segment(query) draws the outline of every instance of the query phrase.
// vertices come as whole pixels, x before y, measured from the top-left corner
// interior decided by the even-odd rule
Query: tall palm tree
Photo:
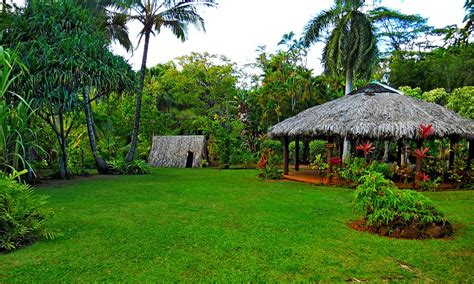
[[[126,15],[122,13],[115,13],[109,10],[109,8],[119,8],[127,3],[120,0],[77,0],[77,3],[91,12],[96,19],[99,27],[105,32],[107,37],[111,43],[115,41],[117,42],[128,51],[132,50],[132,44],[128,34],[128,29],[126,25],[128,19]],[[97,147],[98,140],[98,136],[96,133],[91,106],[91,101],[90,94],[91,88],[84,88],[83,95],[84,109],[88,134],[89,142],[96,167],[99,173],[105,174],[109,172],[107,164],[100,154]]]
[[[97,19],[102,30],[106,33],[111,42],[117,41],[126,51],[132,51],[133,46],[129,38],[128,29],[126,25],[128,20],[127,15],[122,13],[116,13],[110,10],[125,6],[128,4],[123,0],[76,0],[80,5],[90,10]]]
[[[129,16],[130,19],[139,21],[142,25],[142,29],[139,34],[139,44],[144,38],[144,47],[140,73],[139,87],[136,97],[136,101],[135,120],[130,148],[126,156],[126,161],[131,162],[135,155],[137,144],[140,121],[141,105],[148,51],[150,36],[160,32],[164,28],[169,28],[177,38],[184,42],[187,38],[187,29],[189,25],[193,25],[199,30],[205,30],[204,24],[204,20],[198,13],[197,6],[214,7],[217,5],[215,0],[141,0],[132,4]]]
[[[308,46],[313,43],[321,39],[327,34],[322,60],[326,72],[333,75],[344,74],[346,83],[345,90],[346,95],[352,91],[352,84],[354,75],[366,76],[370,75],[371,68],[374,66],[378,52],[374,30],[369,14],[362,11],[365,0],[335,0],[335,5],[327,11],[323,11],[310,20],[305,27],[304,32],[304,40]],[[346,138],[344,142],[343,161],[349,160],[349,142]]]

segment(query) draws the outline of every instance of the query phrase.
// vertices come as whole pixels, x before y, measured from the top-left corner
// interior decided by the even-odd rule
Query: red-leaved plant
[[[429,148],[427,147],[422,147],[418,149],[415,149],[414,153],[416,157],[421,158],[419,159],[423,159],[429,157],[431,157],[427,155],[429,150]]]
[[[371,153],[375,148],[371,142],[367,142],[364,144],[360,144],[356,146],[356,150],[360,150],[363,151],[364,157],[365,159],[367,156],[367,154]]]
[[[332,157],[331,159],[330,157],[329,163],[332,165],[336,165],[341,164],[342,160],[340,157]]]
[[[428,154],[429,148],[427,147],[422,147],[418,149],[415,149],[414,154],[417,157],[416,168],[417,171],[416,180],[423,182],[423,181],[427,181],[429,180],[429,176],[422,172],[422,162],[424,158],[429,158]],[[434,129],[432,125],[433,124],[420,124],[419,129],[419,136],[424,140],[425,140],[434,133]]]
[[[419,181],[423,182],[428,181],[430,180],[430,176],[422,172],[421,172],[417,173],[417,174]]]
[[[432,125],[432,124],[425,125],[420,123],[419,134],[422,138],[426,140],[426,139],[434,133],[434,129]]]
[[[263,169],[265,168],[268,162],[268,151],[269,153],[268,149],[265,149],[264,153],[263,154],[260,159],[259,163],[258,164],[258,168]]]

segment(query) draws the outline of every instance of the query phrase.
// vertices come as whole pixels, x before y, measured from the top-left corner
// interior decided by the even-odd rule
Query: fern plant
[[[433,223],[444,224],[446,220],[441,213],[436,210],[431,200],[418,192],[410,190],[398,190],[393,183],[384,177],[382,173],[370,171],[359,179],[360,184],[355,191],[355,197],[353,201],[353,208],[357,211],[363,213],[367,225],[376,227],[385,226],[392,228],[403,226],[413,226],[421,228]]]
[[[123,159],[114,159],[116,160],[111,160],[108,164],[110,172],[117,175],[137,175],[148,174],[150,171],[150,167],[145,161],[137,159],[133,160],[129,163],[127,162]]]
[[[8,252],[34,242],[41,239],[52,239],[58,235],[56,231],[47,227],[47,222],[54,214],[53,210],[43,207],[47,202],[46,196],[36,194],[28,185],[17,182],[16,178],[27,171],[26,170],[19,173],[15,172],[13,174],[7,175],[0,171],[0,252]]]

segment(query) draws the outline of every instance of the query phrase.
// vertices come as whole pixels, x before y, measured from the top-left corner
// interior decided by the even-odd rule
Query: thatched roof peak
[[[317,137],[341,135],[356,138],[389,139],[393,140],[402,139],[419,139],[419,128],[421,124],[427,125],[432,124],[434,131],[434,136],[441,137],[457,137],[474,139],[474,120],[462,118],[452,111],[439,105],[419,100],[405,95],[400,91],[378,83],[364,86],[347,95],[321,105],[310,108],[271,127],[269,131],[269,137],[296,136]]]
[[[349,93],[348,95],[362,94],[367,95],[373,95],[383,93],[390,93],[399,94],[403,95],[403,92],[400,91],[383,84],[377,82],[373,82],[355,90]]]

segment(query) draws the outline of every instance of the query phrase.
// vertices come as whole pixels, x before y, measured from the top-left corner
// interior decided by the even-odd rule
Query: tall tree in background
[[[26,97],[34,98],[38,108],[37,114],[49,125],[56,135],[60,149],[59,171],[61,178],[69,178],[68,162],[67,139],[73,126],[76,115],[83,103],[80,99],[80,93],[90,88],[111,90],[127,80],[127,75],[131,72],[130,67],[122,58],[114,55],[107,49],[108,41],[105,35],[97,27],[97,23],[88,10],[79,7],[73,0],[63,1],[30,1],[25,8],[18,9],[12,17],[12,26],[3,34],[2,43],[15,47],[29,71],[29,76],[24,76],[14,87],[16,92]]]
[[[323,11],[310,20],[307,24],[304,30],[304,39],[307,46],[324,38],[325,33],[329,33],[325,43],[322,60],[326,72],[334,75],[345,74],[345,93],[346,95],[352,91],[352,86],[354,74],[362,76],[368,77],[376,61],[378,52],[374,27],[368,14],[363,12],[362,9],[365,1],[361,0],[335,0],[335,5],[327,11]],[[349,141],[345,138],[343,160],[349,160]]]
[[[466,0],[464,7],[465,11],[466,9],[466,14],[463,20],[465,24],[465,25],[462,30],[464,37],[465,42],[467,43],[474,32],[474,0]]]
[[[369,12],[370,18],[373,22],[376,29],[375,31],[381,43],[385,43],[385,45],[381,48],[388,52],[406,50],[424,49],[430,47],[431,43],[426,37],[432,32],[433,28],[427,24],[427,19],[417,15],[404,14],[398,11],[383,7],[377,7]]]
[[[117,42],[127,51],[131,51],[133,47],[129,38],[128,29],[126,25],[127,21],[127,14],[111,12],[108,8],[120,7],[125,4],[123,1],[117,0],[81,0],[77,2],[85,8],[87,8],[94,16],[100,29],[105,33],[110,43]],[[99,173],[105,174],[109,172],[107,164],[100,153],[97,146],[99,139],[98,135],[96,134],[91,103],[94,99],[90,99],[90,94],[91,88],[85,88],[83,91],[83,99],[87,130],[91,149],[95,162],[96,167]],[[130,87],[130,80],[126,80],[118,84],[118,88]],[[101,95],[109,95],[103,88],[102,90],[95,90],[98,98]]]
[[[108,39],[112,42],[117,42],[127,51],[132,51],[133,46],[129,37],[128,29],[126,25],[128,20],[127,14],[121,13],[116,13],[109,10],[109,8],[113,9],[122,7],[127,4],[124,0],[76,0],[80,5],[90,10],[96,18],[100,27],[106,34]]]
[[[170,29],[175,36],[184,42],[187,38],[187,30],[189,25],[193,25],[199,30],[205,30],[204,25],[204,20],[197,12],[197,6],[216,7],[215,0],[142,0],[132,4],[129,16],[131,20],[136,20],[140,22],[142,26],[139,43],[144,39],[144,47],[140,73],[140,77],[138,91],[136,97],[135,119],[130,148],[125,158],[127,162],[131,162],[134,158],[137,146],[140,123],[141,106],[149,44],[150,36],[160,32],[164,28]]]

